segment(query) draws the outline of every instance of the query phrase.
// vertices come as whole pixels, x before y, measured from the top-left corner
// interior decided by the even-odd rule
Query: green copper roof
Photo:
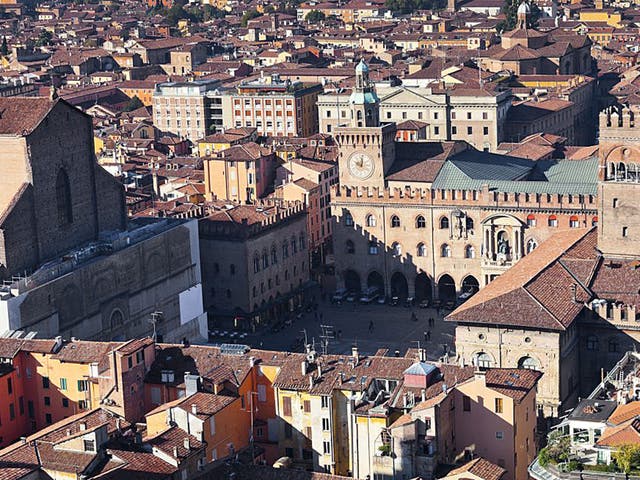
[[[470,150],[456,155],[444,164],[433,183],[434,189],[481,190],[485,184],[495,191],[504,192],[527,193],[571,194],[595,195],[597,191],[598,159],[595,157],[584,160],[554,160],[534,161]]]
[[[364,60],[365,59],[361,59],[357,66],[356,66],[355,70],[357,73],[361,72],[365,73],[369,72],[369,68]]]
[[[369,92],[353,92],[350,97],[349,102],[352,104],[375,104],[379,101],[378,97],[375,92],[371,91]]]

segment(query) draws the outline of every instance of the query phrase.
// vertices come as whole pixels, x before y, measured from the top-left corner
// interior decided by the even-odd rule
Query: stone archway
[[[473,276],[469,275],[463,279],[462,284],[462,291],[465,292],[469,292],[473,294],[475,294],[479,289],[479,283],[477,279]]]
[[[432,298],[432,284],[431,280],[427,274],[423,272],[416,275],[415,282],[415,295],[418,302],[422,301],[426,299],[431,300]]]
[[[403,274],[399,272],[395,272],[391,278],[391,295],[396,296],[403,299],[408,297],[408,284],[406,278]]]
[[[367,287],[375,287],[379,289],[380,293],[385,293],[385,288],[383,276],[377,271],[373,271],[368,274],[367,280]]]
[[[440,278],[438,282],[438,296],[441,301],[455,301],[456,297],[456,287],[455,282],[451,276],[447,274],[443,274]]]
[[[350,291],[360,291],[361,287],[361,283],[359,274],[353,270],[346,270],[344,273],[344,284],[346,289]]]

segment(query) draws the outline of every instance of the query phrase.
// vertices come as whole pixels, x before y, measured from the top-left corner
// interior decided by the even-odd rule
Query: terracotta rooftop
[[[446,478],[450,476],[458,475],[468,473],[474,475],[483,480],[500,480],[505,475],[506,471],[505,469],[482,458],[476,458],[462,466],[449,472]]]
[[[42,97],[2,97],[0,100],[0,135],[18,135],[22,136],[27,135],[35,129],[58,101]]]

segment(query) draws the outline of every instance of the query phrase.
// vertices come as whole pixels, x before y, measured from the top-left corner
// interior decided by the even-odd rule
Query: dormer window
[[[174,382],[174,371],[172,370],[162,370],[161,373],[161,379],[162,383],[170,383]]]

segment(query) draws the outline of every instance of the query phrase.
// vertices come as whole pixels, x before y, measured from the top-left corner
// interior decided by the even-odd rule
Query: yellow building
[[[579,21],[582,22],[588,23],[592,22],[605,23],[610,26],[617,28],[622,28],[622,14],[612,9],[581,9],[579,15]]]

